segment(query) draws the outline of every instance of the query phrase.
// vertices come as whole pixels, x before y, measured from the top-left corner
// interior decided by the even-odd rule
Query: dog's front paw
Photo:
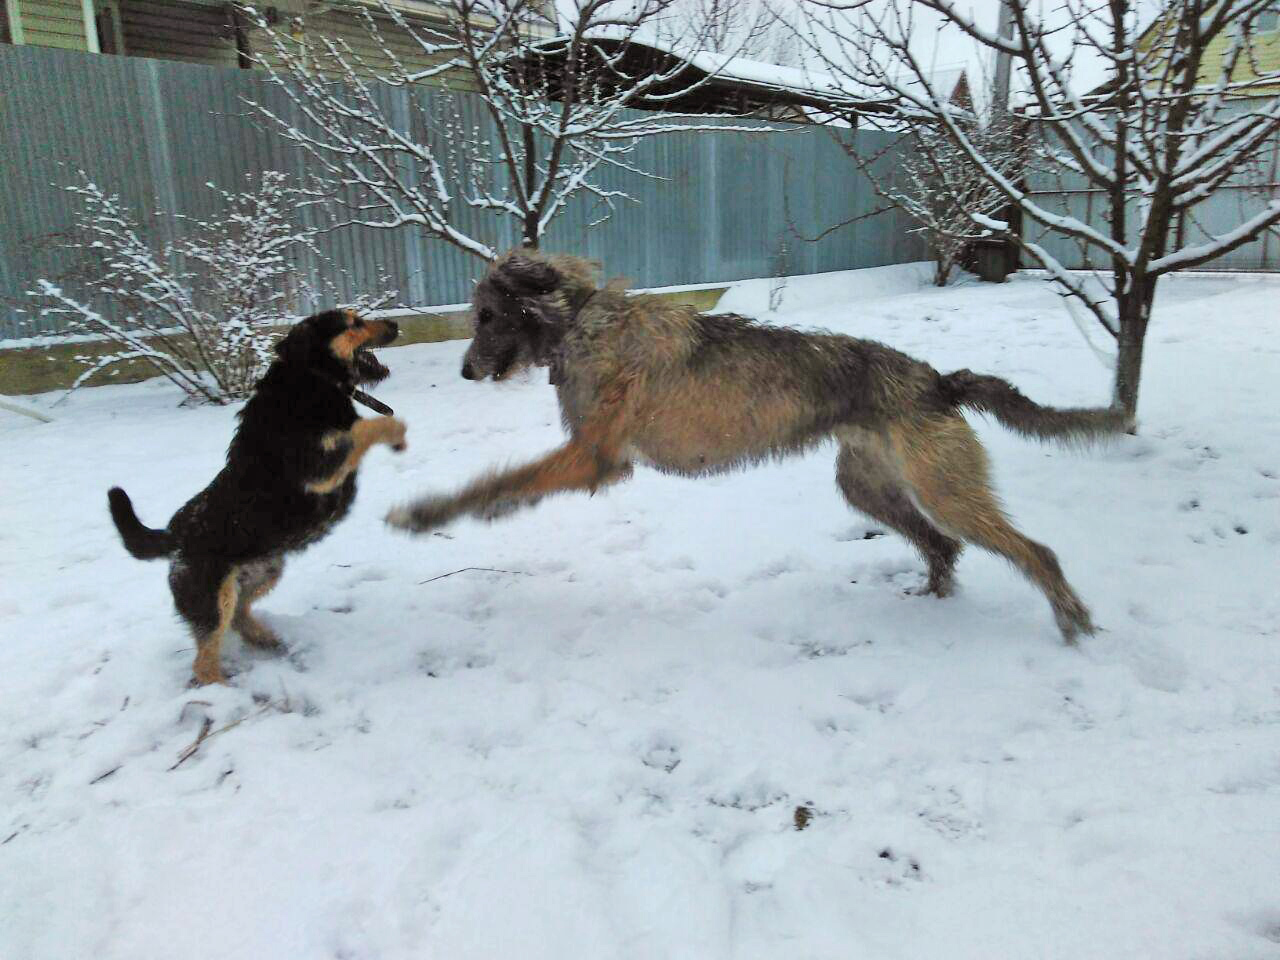
[[[407,449],[406,435],[407,425],[400,419],[393,417],[386,417],[383,423],[380,440],[390,446],[393,451],[402,452]]]
[[[415,533],[426,532],[448,523],[457,514],[451,497],[431,497],[392,509],[385,517],[385,522],[392,527]]]

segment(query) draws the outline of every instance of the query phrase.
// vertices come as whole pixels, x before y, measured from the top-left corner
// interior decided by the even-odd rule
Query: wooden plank
[[[77,49],[85,49],[85,39],[82,24],[68,24],[64,21],[52,21],[41,18],[25,17],[23,22],[27,43],[33,45],[44,45],[44,38],[56,37],[64,40],[77,40],[80,45]]]
[[[314,40],[321,37],[344,41],[364,64],[361,74],[369,78],[392,69],[392,62],[370,37],[361,16],[340,11],[332,11],[309,17],[306,22],[307,35]],[[443,62],[448,57],[424,53],[415,40],[381,16],[378,24],[384,40],[406,69],[411,71],[422,70]],[[427,82],[432,86],[447,86],[452,90],[471,91],[476,87],[465,71],[458,71]],[[263,57],[279,70],[280,64],[269,41],[257,31],[250,33],[250,43],[255,56]],[[337,77],[338,70],[320,60],[317,66],[323,75]]]
[[[28,14],[45,16],[64,17],[70,19],[81,20],[82,10],[79,0],[21,0],[21,7]]]
[[[28,30],[27,35],[27,44],[33,46],[40,46],[80,52],[85,52],[85,44],[83,36],[70,37],[56,34],[38,34],[34,35]]]

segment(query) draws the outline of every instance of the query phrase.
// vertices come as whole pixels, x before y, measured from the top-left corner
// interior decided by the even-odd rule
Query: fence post
[[[414,225],[402,230],[404,241],[405,274],[408,284],[408,298],[410,304],[423,305],[428,303],[426,284],[426,267],[421,230]],[[428,92],[405,86],[390,90],[393,120],[408,138],[412,139],[412,121],[413,113],[409,97],[418,96],[432,96]],[[418,175],[418,162],[413,158],[402,154],[399,158],[401,173],[407,183],[414,183]]]
[[[721,134],[717,132],[702,133],[706,143],[706,201],[705,222],[710,226],[708,240],[703,248],[702,261],[699,271],[702,276],[710,276],[712,272],[709,268],[711,264],[724,265],[724,258],[720,240],[722,232],[721,225],[719,197],[718,151]]]
[[[146,151],[149,175],[154,196],[161,208],[155,220],[160,239],[167,245],[170,252],[170,269],[177,273],[182,269],[173,247],[178,237],[176,175],[173,164],[165,102],[161,88],[157,60],[134,60],[136,67],[142,73],[139,77]]]

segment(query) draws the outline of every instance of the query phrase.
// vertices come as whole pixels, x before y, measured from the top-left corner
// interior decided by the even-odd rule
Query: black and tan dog
[[[1003,425],[1033,439],[1079,442],[1128,427],[1122,413],[1109,409],[1055,409],[1035,404],[1004,380],[963,370],[946,375],[883,344],[844,336],[764,326],[742,316],[697,314],[692,308],[597,286],[592,265],[579,259],[515,250],[496,261],[474,293],[475,333],[461,370],[465,379],[503,378],[530,364],[549,367],[569,443],[531,464],[482,477],[455,495],[431,497],[392,511],[387,522],[407,530],[426,531],[464,514],[490,519],[555,491],[595,489],[630,476],[633,459],[679,475],[700,476],[801,452],[833,436],[840,443],[836,480],[849,505],[902,532],[929,562],[929,591],[944,596],[951,592],[954,565],[965,541],[1009,559],[1046,594],[1065,639],[1093,631],[1089,612],[1065,580],[1053,551],[1019,533],[1005,517],[990,484],[987,453],[958,410],[963,407],[991,414]]]
[[[371,446],[382,442],[399,451],[405,448],[405,424],[389,415],[365,420],[356,416],[352,395],[377,404],[357,391],[358,384],[380,381],[389,374],[368,349],[390,343],[399,335],[396,323],[364,320],[352,310],[329,310],[297,323],[276,347],[277,356],[244,407],[223,468],[211,483],[176,512],[164,531],[142,526],[125,491],[117,487],[108,492],[111,515],[128,551],[138,559],[170,558],[169,583],[177,611],[189,625],[196,641],[194,683],[226,682],[220,663],[220,645],[228,626],[237,630],[245,641],[262,648],[278,648],[278,638],[252,616],[251,605],[273,588],[283,572],[285,555],[319,541],[348,511],[356,493],[356,471]]]

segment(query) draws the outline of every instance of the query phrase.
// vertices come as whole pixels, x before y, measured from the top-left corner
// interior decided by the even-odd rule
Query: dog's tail
[[[172,538],[166,530],[157,530],[144,526],[136,515],[131,500],[122,488],[114,487],[109,490],[108,497],[111,516],[126,548],[131,555],[140,560],[149,560],[169,555],[173,550]]]
[[[978,374],[966,369],[940,376],[940,386],[944,397],[949,404],[968,408],[991,415],[1005,427],[1027,437],[1039,440],[1054,440],[1066,443],[1087,443],[1106,436],[1126,432],[1133,424],[1120,408],[1056,408],[1040,405],[1029,399],[1010,383],[998,377]]]

